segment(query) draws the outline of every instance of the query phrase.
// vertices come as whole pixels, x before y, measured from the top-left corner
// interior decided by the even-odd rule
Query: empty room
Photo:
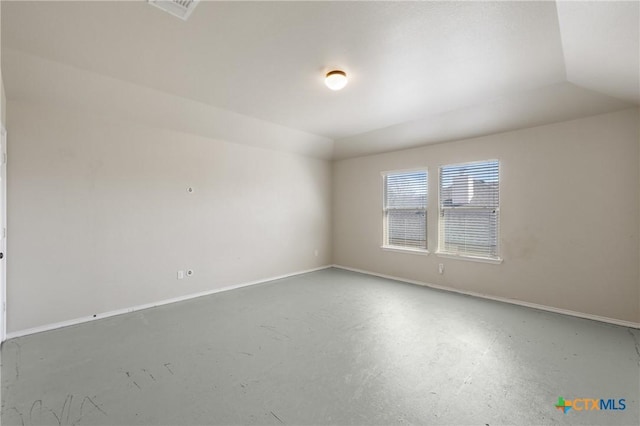
[[[634,425],[640,424],[640,1],[281,1],[134,0],[112,1],[0,1],[0,6],[1,133],[0,168],[0,424],[5,425]]]

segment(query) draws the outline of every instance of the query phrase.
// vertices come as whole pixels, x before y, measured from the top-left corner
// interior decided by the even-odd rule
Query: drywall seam
[[[561,314],[626,327],[640,329],[640,323],[638,323],[574,311],[512,299],[487,295],[481,293],[466,291],[450,287],[414,280],[407,279],[389,275],[377,273],[365,270],[334,264],[332,267],[354,272],[388,279],[431,288],[460,294],[490,300],[531,308],[549,312]]]
[[[52,330],[80,324],[94,320],[98,320],[115,316],[169,304],[188,300],[210,295],[217,293],[255,285],[286,278],[326,269],[332,267],[332,265],[326,265],[316,268],[294,272],[282,275],[219,288],[159,301],[111,311],[90,316],[83,317],[44,325],[31,328],[8,333],[6,336],[6,340]]]

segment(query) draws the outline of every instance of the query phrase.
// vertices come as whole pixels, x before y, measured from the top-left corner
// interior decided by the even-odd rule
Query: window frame
[[[469,161],[460,163],[440,164],[438,167],[437,198],[438,220],[437,227],[438,231],[438,245],[435,253],[438,257],[464,260],[485,263],[501,264],[503,261],[501,249],[501,237],[502,185],[502,161],[497,158],[489,158],[491,159]],[[498,206],[495,210],[498,212],[496,228],[496,257],[476,256],[468,254],[461,254],[444,251],[443,236],[442,230],[443,210],[441,200],[441,195],[442,169],[445,167],[457,167],[490,162],[498,162]]]
[[[406,169],[384,171],[380,172],[381,177],[382,195],[382,210],[381,208],[383,229],[382,230],[382,242],[380,248],[385,251],[405,253],[421,255],[427,255],[430,253],[428,249],[428,230],[429,192],[429,172],[427,166],[423,167],[419,167]],[[426,187],[427,191],[425,213],[425,248],[420,248],[394,245],[388,244],[388,217],[386,204],[387,188],[386,179],[388,175],[416,173],[417,172],[424,172],[427,178]]]

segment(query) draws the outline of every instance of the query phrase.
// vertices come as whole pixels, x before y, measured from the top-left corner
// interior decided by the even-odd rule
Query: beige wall
[[[8,225],[11,235],[8,240],[8,332],[39,326],[327,265],[331,262],[330,243],[330,163],[324,160],[258,148],[93,115],[10,99],[8,120],[11,131],[8,173]],[[176,270],[194,268],[195,277],[176,280]],[[186,192],[188,186],[196,188],[192,195]]]
[[[567,122],[472,139],[377,155],[335,161],[333,168],[333,243],[334,263],[345,266],[497,297],[507,298],[621,320],[640,322],[640,272],[638,268],[640,216],[639,156],[640,134],[638,109],[633,109]],[[428,215],[428,244],[431,251],[437,248],[437,178],[439,165],[494,158],[501,160],[501,224],[502,264],[479,263],[455,259],[382,251],[380,247],[382,240],[382,197],[380,171],[425,167],[429,170],[430,209]],[[438,275],[438,263],[444,263],[445,273]]]

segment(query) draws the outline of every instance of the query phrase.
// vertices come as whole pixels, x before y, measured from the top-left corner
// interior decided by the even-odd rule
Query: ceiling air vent
[[[161,9],[171,14],[186,21],[199,2],[201,0],[148,0],[148,3]]]

